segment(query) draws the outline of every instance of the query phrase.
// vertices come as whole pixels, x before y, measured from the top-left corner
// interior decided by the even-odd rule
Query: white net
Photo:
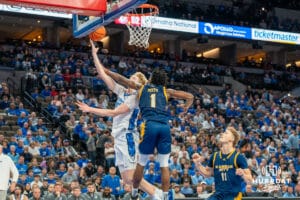
[[[155,19],[158,14],[158,9],[155,5],[154,7],[148,4],[143,4],[145,5],[137,8],[134,11],[130,12],[136,16],[132,18],[137,20],[141,23],[130,23],[126,24],[127,28],[128,28],[130,37],[129,40],[128,44],[136,46],[142,48],[148,48],[149,46],[149,40],[153,25]]]
[[[130,45],[134,45],[138,47],[144,48],[148,48],[149,46],[149,40],[152,29],[152,25],[149,27],[136,26],[132,26],[127,24],[127,27],[129,31],[130,36],[128,44]]]

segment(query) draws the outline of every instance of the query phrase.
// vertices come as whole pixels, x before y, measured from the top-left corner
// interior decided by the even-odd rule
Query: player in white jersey
[[[116,157],[116,164],[120,171],[123,181],[127,184],[132,185],[133,174],[136,167],[137,161],[139,135],[136,129],[136,123],[139,112],[138,101],[138,94],[136,90],[131,89],[127,89],[117,83],[110,77],[106,74],[101,63],[100,62],[97,55],[98,48],[95,47],[93,42],[91,42],[92,49],[92,53],[98,74],[103,81],[105,82],[109,89],[113,91],[118,97],[115,107],[115,109],[102,109],[90,107],[88,105],[81,102],[77,102],[78,108],[84,112],[88,112],[102,116],[113,116],[112,136],[114,137],[114,146]],[[141,183],[140,188],[151,196],[154,200],[160,200],[163,192],[143,179]],[[130,77],[131,80],[144,84],[148,81],[142,73],[138,72]]]

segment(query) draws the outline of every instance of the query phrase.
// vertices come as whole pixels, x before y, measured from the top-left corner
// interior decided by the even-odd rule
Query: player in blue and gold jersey
[[[113,79],[122,84],[135,89],[139,90],[139,104],[141,115],[144,121],[141,127],[141,140],[139,147],[140,154],[138,164],[135,171],[133,183],[132,198],[133,200],[137,196],[139,184],[143,176],[144,166],[146,165],[149,155],[153,154],[156,148],[158,153],[157,159],[160,163],[162,178],[162,189],[164,192],[164,200],[168,200],[168,193],[170,185],[170,177],[168,161],[171,150],[171,136],[169,122],[168,124],[169,115],[167,111],[167,103],[169,98],[185,99],[184,109],[186,112],[193,102],[193,95],[190,93],[178,90],[168,89],[166,88],[167,80],[167,75],[163,70],[155,69],[152,74],[149,83],[142,85],[113,72],[106,71]]]
[[[219,142],[221,143],[220,151],[213,153],[209,160],[208,166],[204,167],[202,164],[204,158],[198,154],[193,154],[193,160],[200,171],[204,176],[208,177],[213,175],[215,180],[215,187],[216,191],[207,199],[210,200],[238,200],[242,199],[242,189],[241,182],[252,183],[252,178],[250,170],[249,170],[246,158],[235,149],[235,147],[239,140],[239,135],[236,130],[232,127],[228,127],[224,133],[221,133]]]

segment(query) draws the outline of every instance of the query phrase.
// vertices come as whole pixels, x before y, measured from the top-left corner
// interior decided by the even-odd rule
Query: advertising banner
[[[245,27],[235,26],[229,25],[219,24],[204,22],[199,22],[199,33],[202,34],[217,36],[229,37],[245,39],[251,39],[251,28]]]
[[[262,29],[252,28],[252,35],[251,39],[256,40],[266,41],[280,43],[291,44],[296,45],[294,44],[300,45],[300,34],[296,33],[286,32],[270,30]]]

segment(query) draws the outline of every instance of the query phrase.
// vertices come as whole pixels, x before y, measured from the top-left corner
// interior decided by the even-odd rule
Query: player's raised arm
[[[185,103],[184,110],[187,111],[189,107],[193,104],[194,97],[191,93],[179,90],[169,89],[167,89],[167,94],[169,98],[171,98],[182,99],[186,101]]]
[[[115,86],[115,83],[113,79],[104,72],[106,71],[110,71],[103,66],[98,57],[97,53],[99,49],[100,48],[95,47],[94,43],[91,39],[90,41],[92,50],[92,54],[93,58],[98,74],[102,80],[103,80],[110,90],[114,90]]]
[[[86,112],[92,113],[101,116],[113,117],[115,116],[126,113],[130,111],[130,108],[125,104],[121,104],[121,105],[114,109],[103,109],[95,108],[91,107],[84,103],[79,101],[77,101],[76,104],[79,108],[81,111]]]
[[[113,79],[120,84],[129,88],[135,89],[136,90],[140,89],[142,85],[140,83],[136,82],[133,81],[117,73],[107,70],[105,72]]]

